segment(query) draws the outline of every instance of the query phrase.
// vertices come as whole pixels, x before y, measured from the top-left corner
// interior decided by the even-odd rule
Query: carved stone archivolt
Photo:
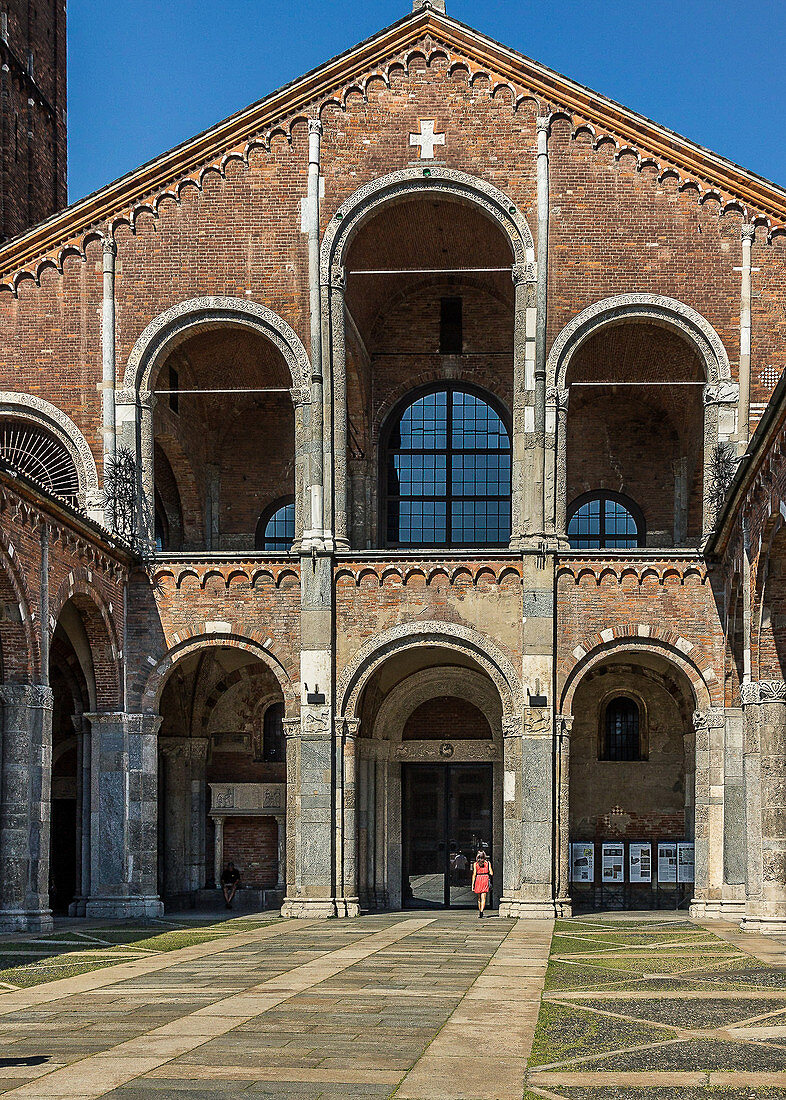
[[[300,339],[288,323],[267,307],[258,303],[230,297],[202,297],[181,302],[158,316],[147,326],[137,340],[128,359],[123,382],[123,390],[132,394],[150,390],[154,370],[173,347],[197,329],[209,329],[229,324],[254,329],[278,349],[287,363],[294,388],[310,388],[311,368],[307,353]]]

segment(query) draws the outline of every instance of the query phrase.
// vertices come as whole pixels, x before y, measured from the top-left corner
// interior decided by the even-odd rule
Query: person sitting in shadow
[[[239,885],[241,876],[239,872],[232,861],[229,861],[226,866],[221,876],[221,884],[227,910],[228,909],[233,909],[232,903]]]

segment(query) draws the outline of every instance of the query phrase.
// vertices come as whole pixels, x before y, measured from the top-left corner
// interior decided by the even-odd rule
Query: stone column
[[[116,432],[115,417],[115,388],[116,382],[115,363],[115,264],[117,253],[117,246],[113,238],[109,237],[102,240],[103,256],[102,346],[102,408],[103,468],[105,476],[114,456]]]
[[[748,848],[748,866],[745,915],[742,930],[779,935],[786,935],[786,682],[779,680],[766,680],[743,685],[742,697],[746,725],[744,759],[744,771],[746,798],[746,832]]]
[[[541,529],[542,524],[538,512],[542,513],[542,471],[538,481],[535,435],[535,329],[532,297],[534,266],[530,264],[514,264],[512,271],[515,293],[513,355],[513,419],[511,489],[511,549],[518,549],[525,544],[525,536]]]
[[[557,865],[555,878],[556,892],[556,912],[562,916],[570,916],[572,905],[570,894],[570,739],[573,721],[573,715],[557,715],[556,720],[556,760],[557,774],[555,783],[557,795],[556,847]]]
[[[6,683],[0,686],[0,701],[2,705],[2,784],[0,790],[0,931],[48,931],[54,926],[49,905],[49,867],[53,694],[48,686]]]
[[[158,780],[157,735],[162,719],[154,714],[114,712],[85,715],[91,726],[91,892],[86,907],[88,918],[129,918],[162,916],[163,907],[157,893],[157,846]]]
[[[90,892],[91,789],[91,735],[90,724],[82,713],[74,716],[72,720],[77,738],[78,755],[77,770],[77,887],[75,899],[69,909],[69,915],[83,917]]]
[[[295,389],[291,390],[294,410],[295,437],[294,475],[295,525],[295,539],[292,549],[296,554],[300,552],[304,531],[310,515],[310,505],[308,483],[309,437],[311,428],[310,407],[310,393],[305,387],[301,390]]]
[[[725,740],[724,805],[723,823],[724,833],[724,870],[723,874],[724,888],[723,914],[726,918],[739,920],[744,916],[745,898],[746,834],[743,762],[744,742],[744,717],[741,709],[728,708],[726,714]]]
[[[333,423],[332,450],[329,443],[330,433],[326,432],[324,460],[326,501],[333,501],[333,521],[332,526],[336,550],[349,550],[347,511],[348,485],[347,462],[347,429],[348,417],[346,383],[346,329],[345,306],[345,273],[342,266],[332,265],[327,292],[329,304],[330,372],[325,386],[326,424]],[[330,528],[330,523],[326,520],[325,527]],[[331,491],[331,471],[332,475],[332,495]]]
[[[221,876],[223,872],[223,842],[224,820],[224,816],[216,816],[213,818],[215,831],[214,846],[214,882],[217,889],[221,889]]]
[[[552,530],[559,540],[567,544],[567,429],[569,398],[569,389],[559,389],[553,386],[547,392],[546,423],[547,457],[546,464],[546,484],[547,500],[546,504],[547,528]]]
[[[693,719],[695,736],[685,735],[686,839],[693,839],[695,846],[695,871],[694,894],[690,909],[691,915],[699,918],[718,915],[723,895],[723,779],[725,710],[719,708],[695,712]],[[693,775],[689,757],[693,748]],[[692,805],[689,790],[692,785],[694,790]],[[693,821],[689,820],[692,807]]]
[[[341,893],[336,902],[341,916],[357,916],[360,912],[358,892],[357,825],[357,795],[356,772],[357,736],[359,719],[340,718],[336,720],[336,757],[342,762],[340,792],[340,811],[337,815],[337,827],[340,834],[337,838],[337,848],[342,854],[340,881]]]
[[[522,719],[517,715],[503,718],[504,784],[503,891],[498,913],[502,917],[554,918],[555,913],[553,870],[553,735],[551,710],[546,707],[528,707]]]
[[[277,824],[277,854],[278,858],[277,881],[276,889],[283,893],[286,889],[286,820],[285,815],[276,815],[275,819]]]
[[[206,775],[206,763],[208,754],[209,738],[194,737],[190,738],[190,765],[191,823],[189,845],[189,864],[188,887],[193,893],[205,888],[206,883],[206,866],[205,862],[207,802]]]

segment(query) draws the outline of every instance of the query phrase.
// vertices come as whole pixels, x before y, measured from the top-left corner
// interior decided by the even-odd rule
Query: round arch
[[[299,701],[293,681],[283,664],[261,643],[245,636],[230,634],[202,634],[190,638],[171,648],[152,668],[145,682],[141,699],[143,708],[149,712],[157,712],[165,685],[174,667],[189,656],[202,650],[220,648],[237,648],[245,651],[257,658],[271,670],[280,686],[285,700],[287,717],[296,717],[299,713]]]
[[[80,506],[85,509],[99,509],[99,514],[103,515],[98,501],[99,489],[98,475],[95,459],[88,443],[81,431],[68,415],[46,400],[35,395],[13,391],[0,391],[0,416],[9,416],[43,428],[61,443],[73,462],[78,477]]]
[[[581,346],[602,328],[632,321],[643,321],[670,329],[693,345],[704,365],[706,382],[712,384],[732,381],[728,355],[719,335],[706,319],[690,306],[666,296],[635,292],[607,298],[585,308],[569,322],[554,341],[547,360],[547,384],[558,389],[565,389],[568,368],[572,359]]]
[[[346,666],[338,680],[336,692],[336,715],[348,718],[359,718],[359,704],[362,691],[372,674],[393,655],[426,645],[456,652],[468,657],[486,673],[497,689],[501,703],[503,720],[520,714],[523,704],[523,693],[521,683],[511,660],[491,639],[468,627],[456,624],[433,621],[423,621],[394,626],[365,643]]]
[[[149,391],[154,373],[172,349],[192,334],[224,326],[235,326],[251,330],[261,335],[276,347],[286,361],[294,389],[305,391],[310,387],[311,367],[305,348],[294,330],[277,314],[264,305],[231,297],[206,297],[183,301],[171,307],[149,323],[138,338],[129,356],[124,374],[123,389],[129,393]]]
[[[380,730],[382,736],[397,742],[401,741],[406,722],[419,706],[440,696],[458,698],[479,707],[487,717],[495,740],[500,740],[502,735],[501,720],[501,701],[494,685],[485,674],[465,667],[455,668],[455,674],[447,675],[451,670],[443,668],[426,668],[412,674],[391,690],[382,703],[375,719],[375,727]]]
[[[590,670],[611,657],[622,657],[628,654],[648,654],[657,656],[674,666],[689,682],[696,710],[705,710],[711,708],[713,704],[711,688],[703,670],[683,652],[665,640],[654,637],[645,638],[634,635],[625,635],[600,644],[587,651],[577,661],[568,674],[560,694],[559,710],[563,717],[571,717],[574,697],[579,685]]]
[[[346,251],[356,232],[367,219],[389,203],[415,196],[435,197],[471,203],[499,227],[510,243],[515,264],[530,264],[534,262],[534,247],[532,234],[526,219],[509,196],[485,180],[459,170],[436,166],[425,168],[417,166],[400,170],[369,182],[351,195],[335,213],[324,234],[321,252],[321,274],[323,285],[329,281],[333,267],[343,267]]]
[[[89,645],[95,683],[95,706],[100,711],[109,711],[120,707],[120,644],[112,614],[105,599],[91,584],[86,570],[79,569],[74,571],[60,586],[52,604],[51,616],[56,625],[59,621],[63,610],[69,602],[73,604],[81,619]]]

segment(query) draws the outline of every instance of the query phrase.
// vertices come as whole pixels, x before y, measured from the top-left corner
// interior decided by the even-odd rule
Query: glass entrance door
[[[471,889],[471,867],[478,849],[482,846],[491,856],[492,846],[492,764],[404,764],[402,768],[403,875],[403,904],[415,908],[471,907],[476,903]]]

